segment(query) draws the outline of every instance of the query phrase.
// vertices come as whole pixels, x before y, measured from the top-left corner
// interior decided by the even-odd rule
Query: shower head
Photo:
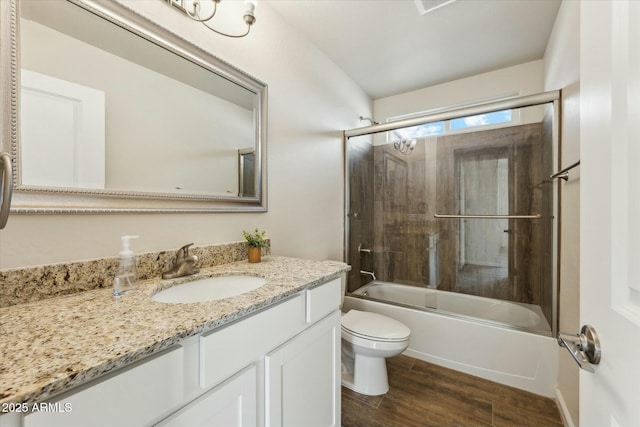
[[[359,116],[361,122],[362,121],[368,120],[371,124],[372,125],[378,125],[381,123],[376,121],[375,122],[372,118],[361,116],[360,117]]]

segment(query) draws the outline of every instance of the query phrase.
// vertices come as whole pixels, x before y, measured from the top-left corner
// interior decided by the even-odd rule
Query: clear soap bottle
[[[137,288],[137,279],[136,262],[133,251],[130,248],[130,240],[139,237],[126,235],[121,237],[122,249],[119,255],[119,265],[117,273],[114,279],[114,283],[113,292],[114,296],[120,296],[126,292]]]

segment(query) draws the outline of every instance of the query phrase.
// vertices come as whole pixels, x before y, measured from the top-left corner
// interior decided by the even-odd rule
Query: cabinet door
[[[25,416],[23,427],[89,427],[140,426],[147,425],[163,416],[174,408],[178,408],[183,401],[184,379],[183,374],[184,366],[183,349],[178,347],[132,365],[115,373],[80,387],[50,401],[32,407],[39,410]]]
[[[281,345],[304,329],[304,297],[299,294],[290,299],[226,327],[212,331],[211,333],[202,335],[200,339],[200,374],[199,385],[204,390],[211,388],[241,369],[263,359],[267,352]]]
[[[267,427],[315,427],[340,426],[340,311],[334,312],[268,355],[265,361],[266,383],[266,399],[265,403]]]
[[[255,427],[257,423],[257,404],[256,366],[253,365],[204,395],[172,416],[157,425],[167,427]]]

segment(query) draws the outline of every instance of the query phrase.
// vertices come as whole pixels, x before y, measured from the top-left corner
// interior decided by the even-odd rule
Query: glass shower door
[[[509,219],[492,219],[461,218],[458,225],[459,246],[455,290],[462,293],[508,300],[510,285],[509,277],[510,269],[510,228]],[[509,159],[507,150],[486,149],[462,153],[456,158],[458,177],[458,189],[459,211],[461,215],[509,215]]]

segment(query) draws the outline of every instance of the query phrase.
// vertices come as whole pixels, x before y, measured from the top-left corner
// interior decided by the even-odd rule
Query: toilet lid
[[[342,317],[342,328],[356,335],[362,336],[381,341],[399,341],[407,339],[410,334],[409,328],[405,325],[398,321],[388,317],[374,313],[358,311],[359,310],[351,310]]]

